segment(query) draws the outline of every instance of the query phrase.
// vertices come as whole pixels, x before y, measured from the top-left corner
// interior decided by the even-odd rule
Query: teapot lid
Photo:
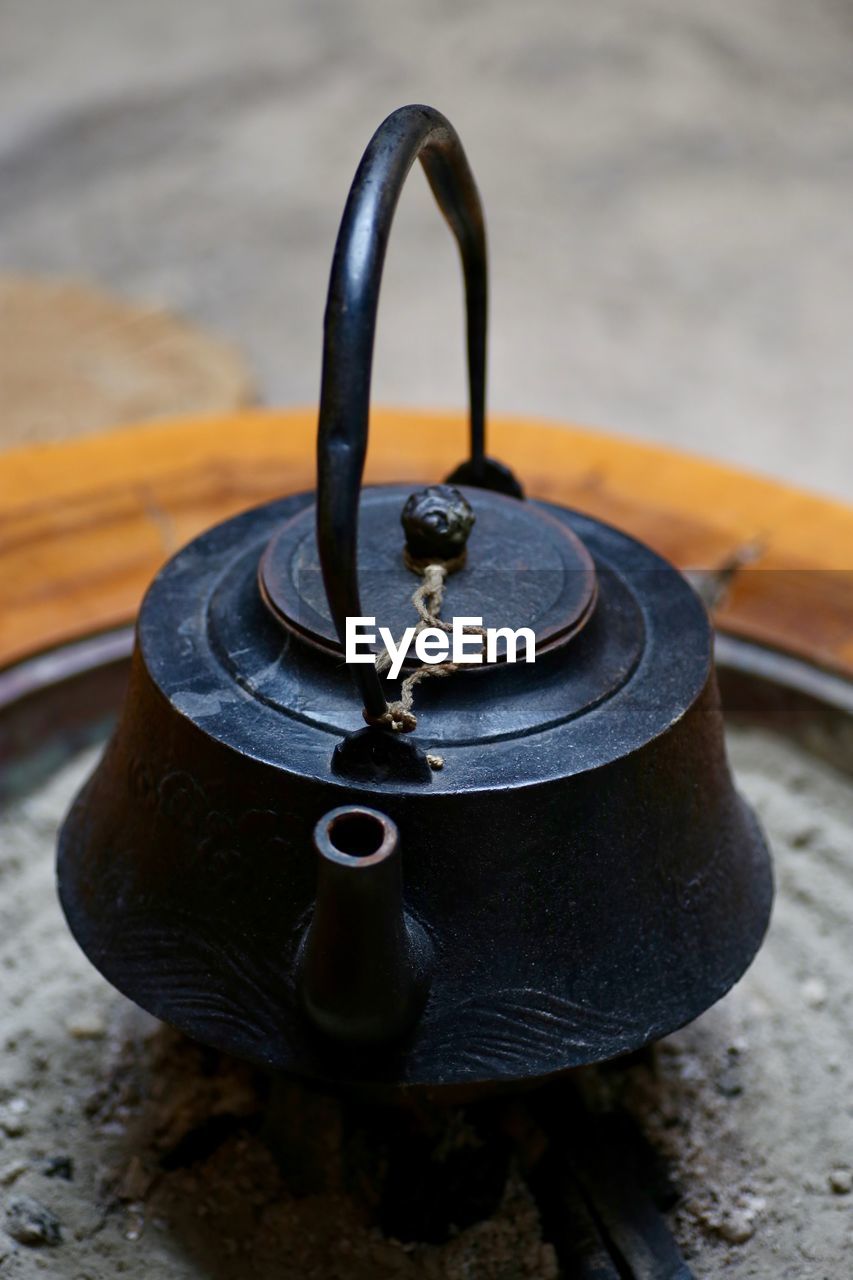
[[[420,498],[430,503],[432,517],[444,518],[446,509],[463,504],[474,526],[451,573],[443,582],[442,611],[446,618],[478,618],[484,628],[516,630],[525,626],[534,632],[536,656],[563,645],[581,630],[592,614],[597,592],[595,568],[591,555],[572,529],[536,504],[509,499],[491,492],[437,486],[409,495],[399,486],[369,488],[360,500],[358,542],[360,601],[365,616],[375,619],[374,628],[384,624],[396,639],[420,619],[411,605],[418,572],[431,563],[446,564],[440,544],[436,555],[413,559],[400,535],[400,511]],[[259,585],[270,610],[287,628],[323,652],[342,660],[347,652],[333,621],[324,587],[316,540],[317,507],[313,504],[288,520],[268,544],[259,566]],[[496,637],[494,660],[471,644],[472,668],[507,660],[507,635]],[[409,668],[417,659],[411,645],[403,665]]]

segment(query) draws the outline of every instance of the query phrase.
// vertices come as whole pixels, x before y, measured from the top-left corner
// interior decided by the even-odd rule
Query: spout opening
[[[374,810],[361,807],[342,807],[328,813],[318,822],[315,833],[316,845],[321,857],[350,865],[374,865],[390,856],[397,846],[397,827],[390,818]]]
[[[368,857],[378,852],[386,836],[384,824],[369,814],[356,811],[340,815],[329,826],[329,836],[333,847],[340,852],[353,857]]]

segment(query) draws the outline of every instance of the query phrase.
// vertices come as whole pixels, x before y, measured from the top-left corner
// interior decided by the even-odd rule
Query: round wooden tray
[[[251,410],[158,423],[63,442],[13,449],[0,457],[0,707],[27,702],[26,718],[17,725],[6,715],[0,735],[0,759],[9,759],[39,736],[35,694],[65,683],[64,713],[72,724],[75,697],[87,711],[115,706],[131,641],[129,628],[145,588],[162,562],[197,532],[253,504],[314,486],[316,410]],[[718,629],[718,660],[727,710],[782,717],[787,733],[802,730],[840,764],[853,763],[853,508],[677,451],[584,429],[499,417],[489,423],[489,452],[513,467],[530,495],[580,509],[625,529],[692,574],[709,603]],[[373,412],[366,479],[373,482],[438,480],[465,455],[465,416],[385,409]],[[73,676],[99,670],[99,697]],[[56,717],[56,703],[42,705],[45,729]]]

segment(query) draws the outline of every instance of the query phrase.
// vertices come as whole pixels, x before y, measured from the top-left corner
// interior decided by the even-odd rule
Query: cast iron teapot
[[[724,749],[709,620],[699,598],[676,570],[637,540],[577,512],[524,498],[514,475],[484,453],[486,247],[479,195],[456,133],[438,111],[415,105],[393,113],[376,132],[358,168],[337,238],[326,315],[316,490],[252,509],[193,540],[158,573],[141,608],[127,701],[117,731],[61,828],[58,889],[70,927],[95,966],[134,1001],[199,1040],[279,1069],[338,1085],[451,1087],[522,1082],[636,1049],[690,1021],[727,991],[751,961],[767,926],[772,894],[768,851],[756,820],[733,786]],[[466,282],[471,456],[441,486],[361,488],[379,282],[394,208],[416,157],[458,242]],[[396,637],[413,625],[436,644],[460,618],[465,650],[484,661],[405,662],[394,679],[380,660],[344,661],[347,620],[372,617]],[[510,633],[526,627],[535,639],[535,661],[511,661]],[[494,633],[486,643],[471,618]]]

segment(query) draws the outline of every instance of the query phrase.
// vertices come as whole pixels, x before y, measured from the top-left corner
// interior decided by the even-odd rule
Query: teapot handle
[[[428,106],[410,105],[393,112],[377,129],[360,162],[347,199],[334,251],[324,322],[324,343],[318,437],[317,539],[321,568],[331,616],[343,642],[346,617],[362,615],[357,576],[357,522],[361,482],[367,445],[371,369],[380,282],[391,225],[402,186],[416,158],[420,159],[438,204],[457,240],[465,284],[470,422],[470,458],[453,472],[448,481],[491,489],[521,497],[521,489],[510,470],[484,455],[485,374],[487,313],[487,254],[483,212],[475,182],[456,132],[443,115]],[[375,667],[362,663],[354,669],[367,712],[374,717],[382,717],[387,706]]]

